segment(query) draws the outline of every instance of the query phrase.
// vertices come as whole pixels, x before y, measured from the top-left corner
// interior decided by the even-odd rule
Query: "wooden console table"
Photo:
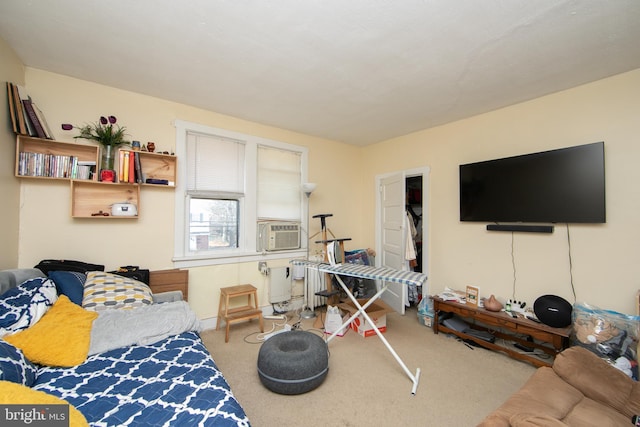
[[[432,297],[434,304],[434,333],[442,332],[454,334],[463,339],[472,341],[485,348],[503,352],[513,358],[529,362],[535,366],[551,366],[554,356],[568,346],[571,327],[561,328],[555,328],[529,320],[519,313],[517,319],[505,312],[493,312],[470,305],[449,301],[445,301],[437,297]],[[540,350],[551,356],[550,361],[545,361],[519,349],[497,343],[492,343],[470,335],[449,328],[439,323],[439,312],[447,312],[456,314],[466,319],[472,329],[484,330],[489,331],[498,339],[517,343]],[[539,342],[530,342],[521,336],[529,335]]]

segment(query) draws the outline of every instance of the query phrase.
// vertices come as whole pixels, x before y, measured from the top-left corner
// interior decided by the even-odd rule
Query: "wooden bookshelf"
[[[72,177],[55,177],[45,176],[25,175],[20,173],[20,153],[36,153],[46,155],[76,157],[81,161],[88,161],[95,162],[98,166],[99,158],[99,147],[95,145],[82,144],[78,143],[69,143],[20,135],[18,135],[16,145],[15,172],[15,176],[21,178],[50,179],[55,179],[70,180]],[[97,179],[96,173],[93,179]]]
[[[176,169],[177,159],[175,155],[139,151],[121,150],[122,151],[128,151],[130,156],[134,152],[139,156],[143,179],[140,185],[147,186],[175,188],[176,180]],[[155,179],[168,181],[168,185],[160,184],[149,184],[144,181],[147,179]]]
[[[168,181],[168,185],[160,184],[134,183],[110,183],[97,181],[100,156],[100,146],[78,143],[63,142],[22,135],[18,135],[16,141],[15,176],[19,178],[39,179],[70,182],[71,194],[71,217],[76,218],[117,219],[136,219],[140,213],[140,189],[150,187],[175,189],[176,179],[177,159],[175,155],[138,151],[143,177]],[[20,164],[20,153],[36,153],[46,155],[76,157],[79,162],[95,162],[95,173],[91,179],[81,180],[68,175],[60,177],[24,174]],[[124,202],[136,204],[137,216],[112,216],[111,204]],[[94,215],[102,212],[110,215]]]

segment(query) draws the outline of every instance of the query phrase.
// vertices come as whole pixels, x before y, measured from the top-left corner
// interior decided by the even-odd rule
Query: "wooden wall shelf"
[[[112,183],[71,180],[71,217],[76,218],[119,219],[137,219],[140,213],[140,186],[136,184]],[[133,203],[138,209],[137,215],[133,216],[115,216],[111,215],[111,211],[113,203]],[[107,215],[99,215],[100,212],[109,214]]]
[[[96,172],[99,167],[100,149],[99,145],[63,142],[26,136],[18,135],[16,141],[15,176],[21,178],[41,179],[55,181],[69,181],[71,190],[71,217],[76,218],[117,219],[137,219],[140,213],[140,189],[150,187],[175,189],[177,173],[177,159],[175,155],[138,151],[143,178],[166,180],[168,184],[127,183],[123,182],[111,183],[97,181],[98,172],[90,179],[80,180],[70,175],[58,176],[48,176],[44,174],[27,174],[20,164],[20,153],[35,153],[44,155],[74,157],[83,162],[92,162],[95,166]],[[131,203],[137,206],[137,216],[113,216],[111,208],[114,203]],[[120,150],[132,153],[132,150]]]
[[[85,144],[60,142],[51,140],[18,135],[16,143],[15,176],[22,178],[56,179],[70,180],[71,176],[57,177],[42,175],[29,175],[21,173],[20,166],[20,153],[33,153],[56,156],[75,156],[81,161],[89,161],[98,164],[99,150],[99,146]]]

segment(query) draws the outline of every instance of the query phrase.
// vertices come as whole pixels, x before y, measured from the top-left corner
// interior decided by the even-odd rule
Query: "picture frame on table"
[[[479,307],[480,299],[479,287],[468,285],[466,288],[466,304],[471,305],[477,307]]]

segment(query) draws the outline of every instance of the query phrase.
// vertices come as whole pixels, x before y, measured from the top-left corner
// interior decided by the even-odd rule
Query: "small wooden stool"
[[[260,331],[264,332],[262,312],[258,306],[257,290],[253,285],[247,284],[221,288],[221,292],[219,306],[216,330],[219,329],[221,319],[224,319],[226,326],[225,343],[229,341],[229,332],[230,324],[236,322],[254,319],[255,318],[259,319]],[[230,309],[229,306],[230,299],[242,296],[247,296],[247,305]]]

